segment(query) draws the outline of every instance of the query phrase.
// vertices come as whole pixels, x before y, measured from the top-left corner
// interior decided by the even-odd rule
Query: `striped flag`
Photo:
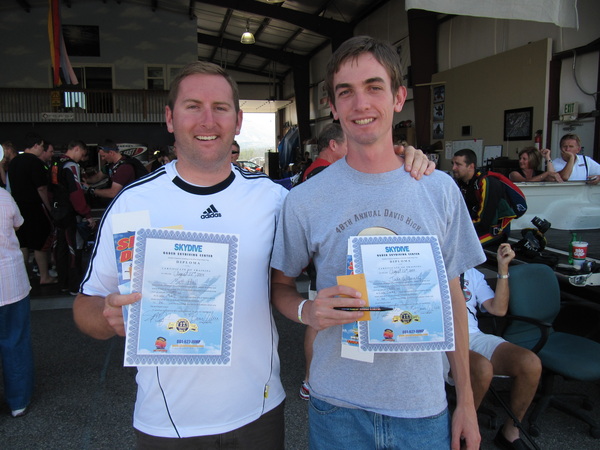
[[[77,85],[79,82],[74,72],[67,53],[61,26],[60,4],[60,0],[49,0],[48,31],[50,46],[51,63],[53,68],[53,86],[61,86],[60,72],[62,70],[63,79],[69,84]]]

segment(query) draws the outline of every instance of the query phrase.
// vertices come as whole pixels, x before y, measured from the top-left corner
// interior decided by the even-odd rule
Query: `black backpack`
[[[70,198],[70,194],[64,172],[64,165],[68,162],[73,162],[69,157],[62,156],[57,158],[52,158],[49,173],[49,188],[51,195],[51,207],[50,214],[55,224],[61,227],[65,227],[69,225],[77,214],[71,204]]]
[[[307,167],[299,173],[297,177],[292,177],[292,187],[294,187],[302,183]],[[329,166],[318,166],[310,172],[305,181],[306,181],[315,175],[319,173]]]
[[[123,155],[123,163],[133,166],[135,176],[135,180],[136,180],[148,174],[149,173],[142,162],[138,159],[134,157],[131,157],[127,155]]]

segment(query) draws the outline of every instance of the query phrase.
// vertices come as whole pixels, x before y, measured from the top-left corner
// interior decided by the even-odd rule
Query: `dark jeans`
[[[278,406],[253,422],[232,431],[216,435],[181,438],[168,438],[152,436],[136,430],[137,440],[136,449],[141,450],[196,450],[200,449],[205,450],[280,450],[284,449],[284,401]]]
[[[4,382],[4,397],[11,410],[15,410],[27,407],[32,397],[34,382],[34,367],[30,323],[30,299],[28,294],[24,299],[14,303],[0,307],[0,352]]]
[[[72,292],[77,292],[82,279],[83,268],[82,267],[82,250],[77,250],[76,241],[77,226],[75,221],[67,227],[57,229],[57,240],[55,256],[60,289],[66,289]]]

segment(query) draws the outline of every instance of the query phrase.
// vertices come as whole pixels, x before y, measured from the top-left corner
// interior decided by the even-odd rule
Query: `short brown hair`
[[[565,134],[561,139],[559,145],[561,148],[563,143],[566,140],[575,140],[580,148],[581,146],[581,141],[578,135],[574,134]]]
[[[527,168],[536,170],[538,169],[542,160],[542,156],[540,151],[534,146],[526,147],[519,151],[518,155],[520,159],[522,154],[527,153],[529,159],[528,163],[529,167]]]
[[[219,66],[215,64],[203,61],[197,61],[184,66],[171,83],[168,99],[168,107],[172,110],[178,95],[179,86],[183,79],[187,78],[189,76],[197,74],[218,75],[224,77],[231,87],[233,95],[234,105],[236,113],[240,111],[239,98],[239,90],[237,84],[225,70]]]
[[[403,77],[401,62],[398,54],[395,48],[388,43],[373,38],[368,36],[356,36],[345,41],[332,55],[327,65],[325,81],[326,92],[331,103],[335,106],[335,92],[333,84],[334,75],[338,72],[341,66],[349,59],[355,60],[361,55],[365,53],[371,53],[376,60],[385,68],[391,79],[391,84],[392,92],[395,93],[403,85],[402,81]]]

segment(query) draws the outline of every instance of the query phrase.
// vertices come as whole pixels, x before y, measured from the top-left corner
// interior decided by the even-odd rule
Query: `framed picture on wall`
[[[435,139],[443,139],[444,137],[444,122],[435,122],[433,123],[432,132],[432,138]]]
[[[533,107],[508,110],[504,110],[504,140],[507,141],[532,140],[532,129]]]
[[[433,103],[437,103],[442,102],[445,100],[445,85],[440,85],[442,86],[437,86],[433,87]]]
[[[445,105],[444,103],[440,103],[438,104],[434,104],[433,107],[433,120],[435,121],[439,121],[444,120],[445,112]]]

